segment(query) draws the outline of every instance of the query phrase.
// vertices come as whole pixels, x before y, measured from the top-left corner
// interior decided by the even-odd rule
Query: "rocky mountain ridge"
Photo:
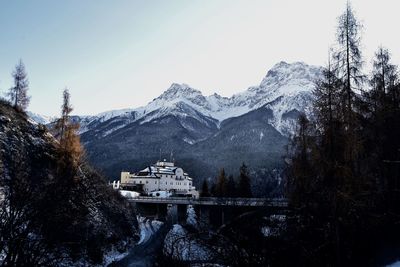
[[[214,122],[218,126],[223,120],[241,115],[266,105],[273,110],[274,116],[270,123],[283,135],[289,135],[293,130],[293,124],[287,121],[288,115],[294,111],[309,113],[310,111],[307,105],[316,79],[321,75],[321,67],[308,65],[302,62],[296,62],[291,64],[281,61],[269,70],[258,86],[253,86],[244,91],[225,98],[215,93],[209,96],[204,96],[200,91],[185,84],[174,83],[158,97],[143,107],[108,111],[92,116],[80,116],[76,118],[81,124],[81,133],[88,131],[100,123],[117,118],[121,123],[115,129],[111,129],[103,134],[107,135],[125,125],[139,120],[143,123],[168,115],[174,115],[183,117],[190,116],[206,124]],[[51,118],[32,113],[33,119],[40,123],[47,123]]]

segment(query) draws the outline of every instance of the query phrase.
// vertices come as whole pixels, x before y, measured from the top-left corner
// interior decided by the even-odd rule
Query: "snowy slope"
[[[28,111],[27,113],[30,119],[39,124],[41,124],[45,125],[50,123],[55,119],[49,116],[46,116],[35,113]]]

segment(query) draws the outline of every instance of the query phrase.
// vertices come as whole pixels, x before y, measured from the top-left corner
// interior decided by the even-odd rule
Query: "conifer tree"
[[[336,69],[338,77],[343,81],[343,90],[342,94],[344,103],[344,108],[346,123],[350,126],[355,94],[353,90],[355,89],[359,89],[364,79],[364,75],[362,73],[362,67],[363,65],[361,49],[360,50],[361,42],[361,33],[362,25],[355,16],[350,3],[347,1],[345,12],[338,18],[337,37],[337,48],[334,54],[337,64]]]
[[[61,116],[59,120],[57,122],[56,126],[59,131],[59,139],[61,143],[62,143],[65,138],[67,126],[68,126],[69,122],[70,113],[73,111],[72,107],[70,103],[70,94],[68,89],[66,87],[63,92],[63,102],[61,106]]]
[[[397,72],[397,66],[392,64],[390,54],[387,49],[380,47],[376,53],[373,62],[373,67],[370,80],[371,90],[365,94],[369,107],[369,114],[366,115],[369,122],[366,126],[366,139],[369,155],[368,164],[365,168],[372,181],[378,181],[377,187],[383,189],[385,198],[391,198],[387,203],[396,203],[400,198],[400,196],[396,196],[396,191],[400,189],[397,181],[399,177],[400,167],[398,163],[400,159],[400,141],[398,137],[400,134],[400,106],[396,99],[396,91],[399,87],[399,80]]]
[[[14,85],[9,90],[8,95],[10,98],[11,103],[14,105],[14,108],[22,110],[26,110],[28,106],[30,101],[30,97],[28,96],[27,92],[29,88],[28,85],[29,85],[27,77],[27,74],[25,70],[25,66],[22,61],[23,60],[20,60],[12,74],[14,81]]]
[[[80,139],[77,133],[79,128],[79,124],[71,122],[70,118],[70,114],[73,110],[70,102],[70,94],[68,89],[64,89],[63,94],[63,103],[61,106],[61,117],[57,121],[55,127],[56,133],[56,137],[58,137],[60,143],[60,147],[65,153],[65,155],[72,156],[74,161],[77,163],[80,159],[83,153],[83,149],[80,143]]]
[[[396,86],[398,83],[398,76],[397,67],[390,62],[391,58],[389,51],[386,48],[380,47],[376,53],[373,62],[373,68],[370,83],[372,89],[367,95],[368,100],[372,101],[373,107],[377,113],[381,109],[387,108],[396,98]]]
[[[345,134],[345,144],[343,148],[343,155],[345,159],[346,177],[349,183],[349,188],[353,188],[359,181],[355,178],[356,174],[355,171],[360,168],[357,165],[357,158],[360,154],[361,146],[361,142],[358,130],[360,126],[359,121],[359,106],[360,102],[358,98],[355,90],[362,90],[362,86],[366,76],[362,74],[362,69],[363,65],[361,47],[361,32],[362,26],[356,17],[351,6],[350,2],[347,2],[345,11],[338,17],[337,36],[337,46],[334,52],[335,65],[335,71],[338,78],[341,82],[340,87],[340,96],[339,100],[341,104],[341,108],[343,127]]]

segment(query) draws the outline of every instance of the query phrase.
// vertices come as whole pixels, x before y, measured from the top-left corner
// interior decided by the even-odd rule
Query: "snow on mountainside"
[[[82,133],[92,129],[99,124],[110,120],[111,125],[103,135],[107,135],[121,128],[130,123],[137,121],[141,123],[149,122],[170,115],[180,118],[190,117],[208,126],[214,123],[218,126],[223,120],[233,117],[237,117],[264,106],[272,110],[273,118],[268,122],[282,134],[287,136],[293,133],[296,118],[300,111],[310,113],[310,102],[312,98],[311,92],[314,87],[314,81],[321,75],[322,67],[308,65],[302,62],[296,62],[291,64],[284,62],[279,62],[269,70],[258,86],[253,86],[244,91],[229,97],[223,97],[217,94],[205,96],[199,91],[185,84],[174,83],[163,93],[145,106],[133,109],[126,109],[104,112],[95,116],[86,116],[79,119]]]
[[[54,118],[50,117],[51,116],[46,116],[38,114],[28,111],[27,113],[30,119],[39,124],[43,124],[44,125],[48,124],[52,122]]]

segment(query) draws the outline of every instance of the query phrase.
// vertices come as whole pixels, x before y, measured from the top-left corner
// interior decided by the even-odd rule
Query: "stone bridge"
[[[161,219],[169,220],[173,223],[183,223],[185,222],[189,206],[193,206],[200,221],[207,222],[213,221],[218,225],[224,224],[228,220],[239,214],[253,210],[262,209],[267,209],[273,212],[280,213],[288,209],[288,201],[283,198],[248,198],[204,197],[197,198],[187,197],[169,197],[165,198],[159,197],[152,197],[138,196],[140,197],[127,198],[129,202],[133,203],[139,213],[143,215]]]

